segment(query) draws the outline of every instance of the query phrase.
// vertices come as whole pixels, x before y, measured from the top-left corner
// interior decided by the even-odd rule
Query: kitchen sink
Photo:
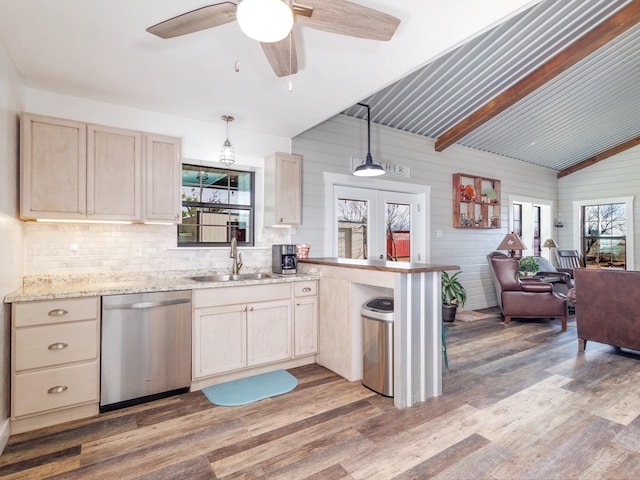
[[[224,282],[231,281],[254,280],[258,280],[265,279],[274,278],[274,276],[270,274],[266,273],[243,273],[239,274],[214,274],[210,275],[190,277],[194,280],[200,282]]]

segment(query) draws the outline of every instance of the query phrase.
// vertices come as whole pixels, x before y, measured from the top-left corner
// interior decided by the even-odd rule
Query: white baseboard
[[[2,454],[7,443],[9,439],[10,433],[10,419],[6,418],[2,423],[0,427],[0,455]]]

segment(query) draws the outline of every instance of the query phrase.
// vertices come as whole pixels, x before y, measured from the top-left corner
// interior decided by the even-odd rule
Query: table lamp
[[[515,258],[515,250],[523,250],[527,249],[518,235],[512,232],[505,236],[500,244],[497,248],[497,250],[508,250],[511,258]]]

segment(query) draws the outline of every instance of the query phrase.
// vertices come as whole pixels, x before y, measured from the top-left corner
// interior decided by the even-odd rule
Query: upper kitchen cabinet
[[[142,132],[95,125],[88,125],[87,150],[87,218],[94,219],[137,221],[141,219]]]
[[[145,141],[146,203],[145,220],[177,223],[181,223],[181,142],[179,138],[156,135],[146,134]]]
[[[103,220],[140,222],[145,220],[180,223],[180,181],[181,151],[179,138],[161,136],[130,130],[82,123],[68,120],[23,113],[21,127],[21,219]]]
[[[23,114],[21,121],[21,219],[49,218],[86,219],[87,164],[86,159],[87,144],[86,140],[87,132],[85,123],[27,114]]]
[[[302,178],[302,156],[279,152],[265,159],[265,200],[264,204],[265,226],[297,226],[301,224],[301,200]]]

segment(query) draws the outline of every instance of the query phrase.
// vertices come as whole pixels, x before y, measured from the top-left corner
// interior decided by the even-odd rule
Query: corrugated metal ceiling
[[[580,37],[630,2],[626,0],[548,0],[543,1],[375,94],[362,101],[371,106],[371,121],[435,139],[472,113],[542,65]],[[640,26],[636,26],[580,62],[460,140],[459,144],[525,161],[558,170],[564,169],[640,134]],[[366,120],[366,109],[357,105],[346,110],[345,114]]]

